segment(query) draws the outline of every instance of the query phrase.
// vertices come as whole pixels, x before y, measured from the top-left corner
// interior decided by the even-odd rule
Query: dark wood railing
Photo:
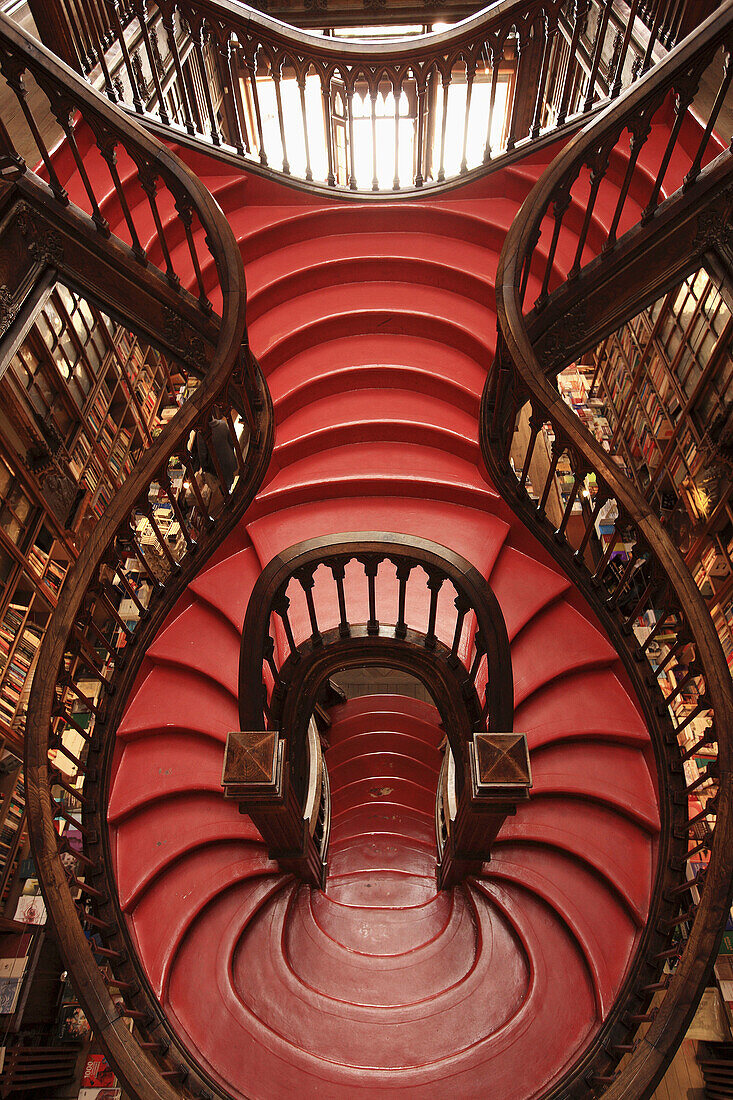
[[[647,1006],[638,992],[625,988],[595,1042],[559,1093],[576,1081],[614,1100],[648,1097],[685,1032],[705,984],[730,905],[733,846],[731,791],[733,696],[730,673],[710,616],[692,577],[652,508],[564,403],[552,381],[558,369],[698,266],[707,254],[719,265],[729,235],[733,162],[728,144],[711,147],[712,134],[730,85],[729,59],[733,34],[733,3],[727,0],[700,30],[573,140],[538,182],[507,235],[496,276],[500,340],[483,395],[481,432],[484,457],[500,491],[588,598],[621,653],[643,705],[656,750],[662,797],[677,809],[665,819],[656,894],[665,893],[674,910],[656,926],[669,940],[646,944],[635,969],[648,967]],[[676,113],[669,136],[645,182],[630,199],[634,170],[656,115],[672,96]],[[591,219],[600,188],[627,131],[632,141],[615,207],[599,229]],[[688,108],[699,82],[723,51],[725,65],[697,130],[682,140]],[[573,481],[564,507],[550,519],[549,493],[561,457],[568,461]],[[549,468],[531,490],[534,455],[543,424],[554,433]],[[708,759],[693,782],[683,779],[683,764],[697,755]],[[641,615],[654,627],[638,642],[632,628]],[[600,517],[614,528],[603,549],[597,534]],[[693,702],[684,718],[675,716],[675,703],[682,695]],[[618,519],[609,520],[607,504],[616,510]]]
[[[651,30],[657,34],[660,41],[666,46],[674,46],[690,33],[706,18],[713,13],[718,5],[716,0],[641,0],[638,11],[639,16]]]
[[[231,229],[211,195],[171,153],[4,17],[0,17],[0,67],[16,96],[28,133],[6,123],[0,127],[3,205],[10,228],[2,239],[17,262],[32,263],[22,280],[25,287],[36,278],[65,279],[136,330],[142,330],[176,365],[190,394],[148,447],[95,527],[65,583],[39,652],[26,723],[25,783],[34,857],[55,932],[82,1006],[130,1094],[145,1100],[175,1100],[182,1076],[201,1094],[210,1088],[167,1031],[159,1008],[127,953],[105,842],[107,797],[97,784],[107,754],[112,751],[120,707],[150,640],[187,583],[243,513],[265,473],[272,445],[272,412],[266,385],[245,341],[245,283],[241,254]],[[71,203],[41,134],[47,110],[59,121],[87,200],[86,209]],[[30,170],[17,150],[30,133],[37,143],[40,176]],[[106,212],[117,202],[119,221],[127,240],[112,236]],[[73,753],[63,736],[73,732],[84,746]],[[89,167],[97,154],[108,170],[107,176]],[[80,153],[81,134],[94,135],[90,150]],[[82,836],[81,852],[68,838],[69,829]],[[26,80],[34,82],[41,96],[28,97]],[[135,613],[121,613],[120,599],[130,601]],[[159,520],[161,507],[171,520],[164,531]],[[122,1003],[112,999],[110,988],[122,994]],[[192,432],[199,444],[188,449]]]
[[[509,643],[500,606],[484,578],[463,558],[446,548],[422,539],[382,533],[354,533],[316,539],[293,546],[270,561],[252,590],[243,629],[239,676],[240,732],[232,735],[239,756],[243,739],[263,756],[260,771],[270,789],[265,799],[260,782],[244,792],[238,774],[227,779],[267,842],[273,859],[319,885],[325,874],[326,848],[314,845],[304,827],[312,797],[313,752],[309,751],[309,726],[324,683],[337,668],[375,663],[403,668],[422,679],[436,701],[449,742],[447,753],[453,759],[449,814],[439,786],[438,881],[445,887],[486,861],[500,823],[518,799],[527,797],[529,778],[520,792],[498,782],[489,790],[475,764],[478,747],[485,757],[492,749],[483,734],[510,735],[513,723],[513,683]]]
[[[202,326],[198,313],[207,319],[213,308],[203,274],[215,276],[222,321],[235,312],[226,298],[233,298],[244,276],[240,257],[214,199],[176,157],[132,121],[124,127],[118,111],[68,68],[22,32],[16,24],[0,14],[0,70],[17,101],[19,112],[10,124],[0,120],[0,179],[15,183],[18,189],[58,218],[69,208],[70,199],[44,135],[52,118],[65,138],[81,184],[74,206],[88,216],[83,220],[85,237],[90,231],[125,263],[133,261],[149,275],[157,272],[175,295],[157,293],[158,329],[163,338],[173,322],[166,324],[160,310],[166,306],[181,314],[181,326],[198,328],[205,343],[212,345],[213,329]],[[120,215],[118,232],[125,235],[110,239],[110,224],[106,213],[113,206]],[[92,135],[91,147],[80,151],[81,130]],[[38,176],[28,168],[28,159],[38,166]],[[170,342],[170,349],[180,356],[181,348]],[[31,84],[38,90],[38,96],[28,96]],[[140,195],[142,202],[133,202],[132,195]],[[24,158],[20,149],[32,149]]]
[[[100,78],[110,99],[183,135],[190,135],[238,158],[243,164],[264,166],[305,181],[353,190],[390,191],[463,178],[531,140],[558,132],[609,97],[614,98],[652,64],[660,23],[639,37],[636,15],[640,0],[632,0],[631,12],[617,0],[502,0],[445,32],[400,39],[376,41],[337,39],[297,30],[233,0],[163,0],[159,3],[71,0],[65,38],[76,40],[77,66],[87,72],[90,56],[98,61]],[[67,11],[67,0],[54,0],[55,19],[38,25],[50,47]],[[76,28],[80,17],[86,29],[81,38]],[[106,21],[97,13],[100,6],[108,13]]]

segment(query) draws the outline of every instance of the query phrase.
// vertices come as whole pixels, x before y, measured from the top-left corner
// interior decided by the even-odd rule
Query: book
[[[46,923],[46,906],[42,895],[24,895],[19,898],[15,914],[15,920],[27,924],[31,924],[42,925]]]
[[[88,1056],[82,1080],[82,1092],[86,1089],[115,1088],[117,1084],[114,1073],[103,1053],[92,1053]]]
[[[21,990],[23,977],[0,977],[0,1015],[12,1015],[16,1009]]]
[[[59,1016],[57,1035],[63,1042],[80,1042],[91,1033],[91,1028],[81,1007],[73,1004],[67,1004],[62,1006]]]

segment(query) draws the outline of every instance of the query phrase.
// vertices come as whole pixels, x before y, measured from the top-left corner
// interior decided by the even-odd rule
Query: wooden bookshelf
[[[185,396],[184,381],[159,352],[64,285],[57,284],[41,299],[33,324],[0,381],[0,655],[0,735],[9,739],[20,753],[29,690],[38,650],[65,578],[89,532],[160,427],[172,415]]]
[[[733,422],[733,314],[715,278],[703,268],[610,336],[594,351],[588,403],[605,417],[611,432],[604,443],[631,479],[665,518],[708,604],[732,669],[733,663],[733,449],[728,440]]]

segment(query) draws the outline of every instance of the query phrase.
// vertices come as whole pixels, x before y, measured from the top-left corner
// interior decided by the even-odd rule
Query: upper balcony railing
[[[446,31],[403,38],[376,40],[335,38],[298,30],[233,0],[159,0],[54,0],[52,20],[36,20],[46,43],[84,71],[94,70],[110,99],[182,136],[193,137],[246,163],[259,165],[310,184],[363,192],[393,192],[465,178],[532,140],[559,132],[609,98],[615,98],[652,64],[664,21],[652,17],[650,32],[637,17],[641,0],[633,0],[629,8],[615,0],[501,0]]]
[[[556,372],[707,260],[730,287],[733,283],[730,231],[733,167],[729,138],[715,135],[730,100],[733,2],[726,0],[693,37],[685,40],[617,104],[611,105],[569,143],[536,184],[508,232],[497,271],[498,346],[483,395],[482,450],[495,482],[520,516],[583,591],[616,644],[642,701],[657,757],[662,802],[667,806],[656,891],[674,907],[671,914],[647,925],[646,941],[633,973],[647,972],[645,987],[624,989],[582,1067],[587,1085],[615,1100],[637,1100],[650,1094],[688,1026],[708,976],[729,909],[733,868],[733,808],[731,801],[733,694],[730,672],[705,603],[681,557],[649,503],[565,404],[553,383]],[[568,463],[571,486],[559,517],[550,513],[550,490],[560,461]],[[536,451],[543,424],[554,434],[549,466],[532,486]],[[674,103],[673,125],[653,126]],[[634,628],[640,620],[652,626],[638,641]],[[693,100],[698,117],[691,127],[688,112]],[[702,84],[709,93],[694,100]],[[521,420],[528,430],[514,433]]]

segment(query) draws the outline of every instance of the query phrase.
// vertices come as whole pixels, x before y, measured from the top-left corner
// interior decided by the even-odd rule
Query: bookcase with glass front
[[[84,540],[161,426],[180,404],[183,380],[159,352],[67,286],[58,283],[41,298],[32,324],[14,353],[0,382],[0,681],[0,732],[22,753],[22,735],[31,679],[41,642],[65,578]]]
[[[645,496],[656,506],[678,544],[708,604],[729,661],[733,665],[733,311],[718,280],[703,268],[610,336],[594,351],[589,400],[602,408],[611,430],[606,446]]]

